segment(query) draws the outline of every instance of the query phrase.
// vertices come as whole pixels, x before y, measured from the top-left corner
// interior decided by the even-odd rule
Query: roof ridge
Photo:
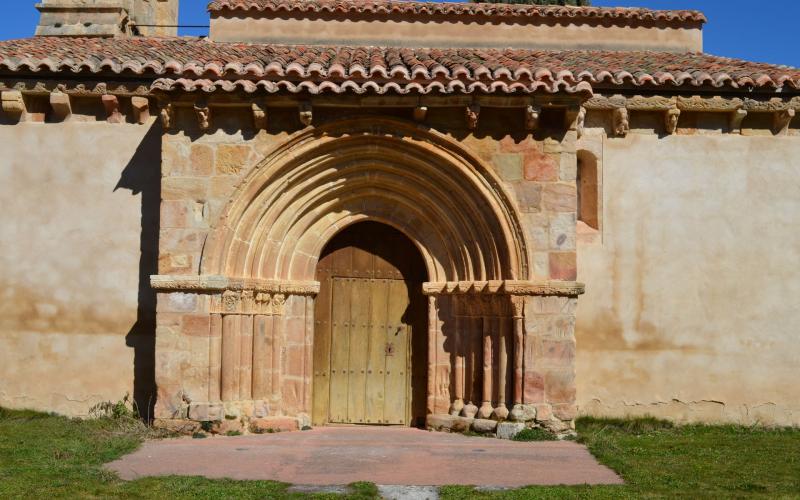
[[[208,5],[208,10],[213,13],[225,10],[272,12],[359,13],[390,15],[394,14],[437,15],[480,15],[496,17],[550,17],[576,19],[616,19],[686,23],[704,23],[708,20],[702,12],[695,10],[655,10],[633,7],[608,7],[495,3],[457,2],[425,2],[414,0],[212,0]]]

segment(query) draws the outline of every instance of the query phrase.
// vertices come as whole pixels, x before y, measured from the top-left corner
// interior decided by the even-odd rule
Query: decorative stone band
[[[217,275],[188,275],[184,276],[176,275],[151,275],[151,286],[154,290],[162,292],[205,292],[216,293],[228,291],[251,291],[257,293],[281,294],[290,295],[315,295],[319,293],[320,283],[315,281],[276,280],[268,279],[234,278]]]
[[[730,131],[740,133],[742,121],[750,113],[773,113],[773,132],[780,135],[788,131],[789,124],[800,107],[800,97],[759,99],[713,96],[692,96],[688,97],[678,96],[651,96],[595,95],[583,104],[584,109],[596,111],[610,111],[614,113],[614,130],[617,136],[625,136],[629,130],[627,111],[641,111],[664,112],[666,129],[669,134],[676,132],[680,112],[730,113]]]
[[[559,296],[576,297],[585,293],[585,284],[577,282],[548,280],[532,281],[502,280],[503,281],[428,282],[423,284],[423,293],[427,295],[489,294],[522,296],[526,295],[537,296]]]

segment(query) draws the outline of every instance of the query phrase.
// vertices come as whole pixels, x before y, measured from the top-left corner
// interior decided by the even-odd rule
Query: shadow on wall
[[[130,190],[132,195],[141,195],[141,222],[137,320],[126,336],[126,346],[134,348],[134,391],[133,398],[142,418],[148,421],[152,419],[156,398],[155,365],[156,293],[150,286],[150,275],[158,273],[158,249],[160,226],[160,207],[161,191],[160,178],[162,131],[160,123],[156,121],[145,136],[131,159],[124,169],[114,191],[121,189]]]

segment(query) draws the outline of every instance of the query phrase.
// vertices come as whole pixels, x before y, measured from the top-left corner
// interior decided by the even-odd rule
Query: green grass
[[[483,492],[466,487],[447,487],[440,489],[444,499],[634,498],[800,498],[800,429],[770,429],[729,426],[678,426],[654,419],[614,420],[581,419],[578,424],[579,440],[585,443],[599,460],[621,474],[627,483],[621,486],[533,487],[509,491]],[[0,498],[227,498],[292,499],[310,497],[305,494],[287,492],[288,485],[269,481],[212,480],[194,477],[149,478],[125,483],[101,466],[136,449],[143,440],[160,436],[136,420],[126,416],[85,420],[77,420],[27,411],[0,410]],[[347,499],[377,499],[377,488],[369,483],[355,483]],[[317,495],[312,498],[342,498],[335,495]]]
[[[800,498],[800,429],[774,429],[734,426],[674,426],[670,423],[652,418],[621,420],[583,418],[578,421],[579,442],[586,444],[599,461],[618,472],[627,484],[618,486],[531,487],[508,491],[483,492],[467,487],[449,486],[441,489],[442,499],[507,499],[592,498],[614,499],[627,498]]]
[[[307,494],[287,493],[288,484],[270,481],[249,481],[213,480],[196,477],[177,477],[149,478],[128,482],[118,479],[115,474],[103,469],[102,465],[137,449],[144,439],[161,436],[130,417],[82,420],[72,419],[28,411],[11,411],[0,408],[0,499],[35,498],[81,498],[226,499],[230,498],[277,499],[293,499],[310,498]],[[354,483],[350,488],[353,493],[346,497],[354,500],[371,499],[377,496],[375,486],[368,483]],[[343,498],[337,495],[312,495],[316,499]]]

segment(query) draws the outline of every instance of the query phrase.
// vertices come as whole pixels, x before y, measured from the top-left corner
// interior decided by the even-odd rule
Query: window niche
[[[580,241],[595,241],[594,235],[599,237],[601,226],[601,185],[597,157],[591,152],[580,149],[577,153],[577,175],[576,179],[577,189],[577,220],[578,218],[577,229]],[[581,237],[583,235],[588,237]]]

